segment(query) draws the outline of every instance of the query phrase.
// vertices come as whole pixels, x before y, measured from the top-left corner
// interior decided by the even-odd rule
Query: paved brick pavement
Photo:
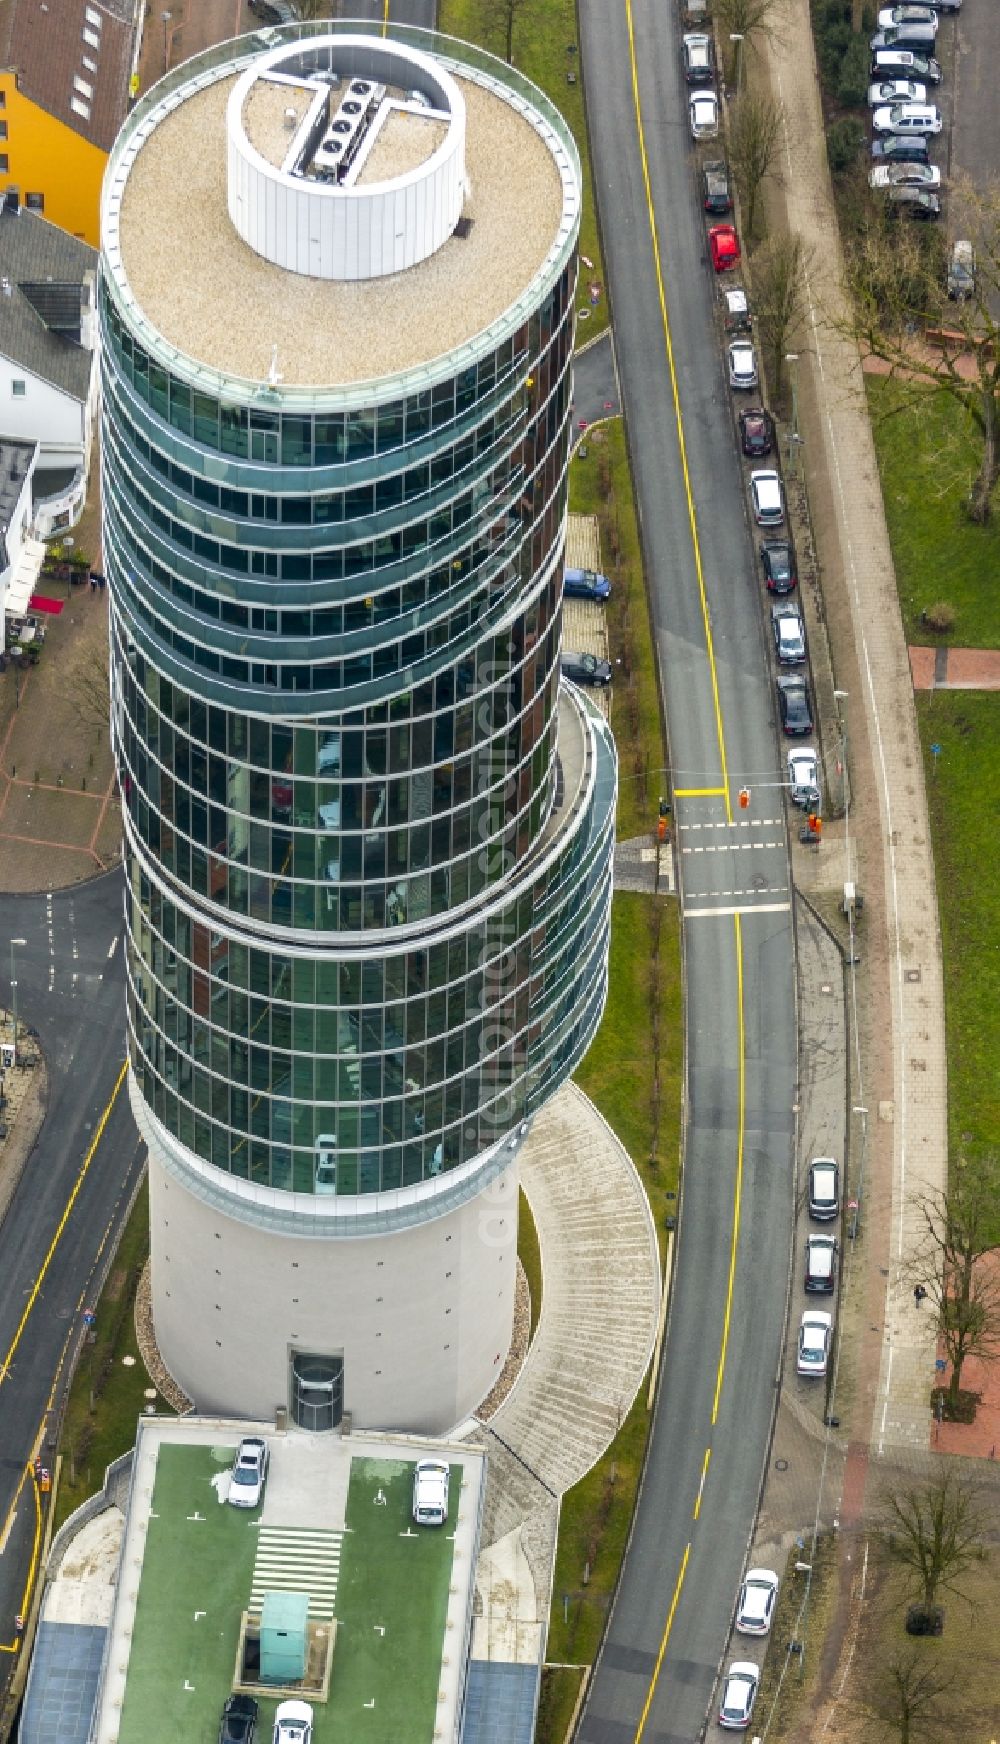
[[[985,690],[1000,690],[1000,650],[912,646],[908,649],[913,685],[916,690],[954,689]]]

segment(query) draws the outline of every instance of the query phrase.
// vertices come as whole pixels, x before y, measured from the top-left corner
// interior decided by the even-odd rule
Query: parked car
[[[732,341],[728,348],[728,376],[730,388],[739,391],[747,391],[757,386],[758,377],[755,352],[752,343],[743,337]]]
[[[707,22],[709,10],[708,0],[685,0],[683,11],[683,21],[685,26],[689,28],[693,26],[701,27]]]
[[[564,571],[564,593],[565,597],[580,598],[601,602],[610,598],[611,588],[610,580],[600,572],[583,568],[567,567]]]
[[[789,736],[802,736],[813,731],[813,723],[807,683],[804,676],[798,674],[777,677],[776,684],[780,719],[783,731]]]
[[[563,649],[561,656],[561,672],[566,678],[579,685],[600,686],[610,684],[612,677],[612,668],[609,661],[589,653],[575,652]]]
[[[748,458],[763,458],[771,453],[774,441],[774,427],[772,418],[765,409],[758,407],[742,411],[739,415],[739,426],[742,451]]]
[[[869,173],[869,184],[874,189],[913,187],[928,190],[938,190],[941,184],[941,172],[939,166],[926,163],[904,163],[879,164]]]
[[[438,1459],[428,1458],[417,1462],[415,1467],[412,1503],[412,1518],[418,1524],[442,1526],[447,1522],[448,1513],[450,1469],[447,1463]]]
[[[870,39],[870,49],[874,53],[891,48],[901,47],[925,54],[932,54],[936,46],[936,32],[932,27],[919,23],[907,23],[877,31]]]
[[[217,1744],[253,1744],[258,1717],[258,1704],[253,1698],[242,1694],[229,1695],[224,1704]]]
[[[880,10],[877,15],[877,24],[879,29],[897,28],[906,25],[919,25],[931,30],[936,34],[939,26],[939,20],[935,10],[931,5],[911,4],[899,4]]]
[[[746,291],[740,286],[727,286],[721,291],[724,325],[727,333],[750,332],[752,325],[752,316]]]
[[[269,1455],[266,1442],[261,1437],[244,1437],[240,1442],[232,1469],[228,1497],[229,1504],[237,1507],[254,1508],[262,1502],[266,1482]]]
[[[927,164],[929,151],[928,142],[925,136],[906,137],[893,135],[888,135],[882,138],[875,138],[872,143],[871,154],[874,164],[920,163]]]
[[[740,1590],[734,1625],[738,1633],[764,1637],[770,1631],[779,1584],[779,1577],[775,1572],[767,1569],[750,1569],[747,1574]]]
[[[694,139],[714,139],[718,136],[719,126],[719,101],[714,91],[700,89],[693,91],[689,99],[689,121],[691,134]]]
[[[692,85],[702,85],[714,82],[715,72],[713,43],[710,34],[698,32],[685,34],[682,38],[682,55],[686,82]]]
[[[922,136],[934,135],[941,132],[942,122],[940,111],[933,105],[910,103],[899,103],[876,108],[872,111],[872,125],[875,132],[907,136],[915,135]]]
[[[928,0],[928,4],[941,13],[955,13],[962,9],[963,0]]]
[[[712,214],[725,214],[732,210],[732,201],[728,166],[724,160],[713,160],[703,164],[702,171],[703,205],[705,210]]]
[[[962,301],[971,297],[975,290],[975,256],[972,242],[968,240],[957,240],[953,246],[947,276],[947,294],[952,300]]]
[[[787,754],[787,782],[790,800],[794,805],[811,811],[819,808],[821,800],[817,754],[811,747],[790,749]]]
[[[313,1733],[313,1710],[309,1703],[294,1699],[280,1703],[276,1709],[273,1736],[273,1744],[311,1744]]]
[[[708,234],[709,251],[713,267],[717,273],[734,267],[740,261],[740,245],[737,232],[731,224],[720,224],[709,227]]]
[[[743,1730],[748,1726],[757,1693],[761,1669],[753,1662],[732,1662],[728,1670],[724,1683],[718,1718],[720,1728],[732,1730]]]
[[[809,1235],[806,1245],[806,1261],[804,1286],[807,1293],[832,1293],[835,1287],[836,1277],[837,1242],[832,1235]]]
[[[797,567],[793,545],[786,539],[763,541],[758,549],[767,590],[779,596],[793,591],[797,584]]]
[[[938,60],[909,49],[895,48],[876,51],[872,56],[870,70],[873,79],[898,78],[919,80],[929,84],[939,84],[943,76],[942,68]]]
[[[801,665],[806,659],[805,629],[802,615],[797,605],[788,602],[771,606],[772,629],[775,645],[776,658],[781,665]]]
[[[806,1310],[802,1315],[799,1329],[796,1369],[799,1375],[811,1377],[821,1377],[826,1375],[834,1319],[830,1313],[816,1310]]]
[[[755,522],[762,526],[779,526],[783,524],[785,515],[783,490],[780,478],[776,471],[763,469],[753,471],[750,476],[750,492],[752,509]]]
[[[886,191],[886,214],[898,215],[920,221],[932,221],[940,218],[942,210],[940,198],[936,193],[918,188],[905,186],[891,188]]]
[[[927,95],[926,86],[914,80],[906,79],[882,80],[869,86],[868,102],[871,107],[899,102],[925,103]]]
[[[830,1221],[839,1217],[840,1205],[839,1166],[835,1159],[828,1157],[816,1157],[811,1160],[808,1172],[808,1208],[810,1217],[816,1221]]]

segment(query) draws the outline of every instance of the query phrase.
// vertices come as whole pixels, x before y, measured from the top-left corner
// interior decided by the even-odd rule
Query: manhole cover
[[[780,1457],[775,1460],[775,1469],[780,1472],[787,1471],[789,1463],[788,1460],[782,1457]]]
[[[919,983],[921,980],[921,971],[918,967],[905,970],[905,980],[909,983]]]
[[[768,887],[768,879],[762,874],[757,874],[752,877],[751,882],[752,887],[758,891],[762,891]]]

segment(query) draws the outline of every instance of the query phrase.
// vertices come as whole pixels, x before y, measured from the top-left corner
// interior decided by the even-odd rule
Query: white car
[[[730,386],[735,390],[748,390],[757,386],[758,375],[754,347],[746,340],[741,339],[732,341],[728,348],[728,373]]]
[[[276,1710],[273,1734],[273,1744],[311,1744],[313,1729],[313,1709],[309,1703],[293,1699],[279,1704]]]
[[[822,1377],[826,1374],[832,1335],[833,1321],[831,1313],[809,1309],[802,1314],[799,1331],[796,1370],[799,1375],[811,1377]]]
[[[933,191],[939,190],[941,185],[941,171],[939,166],[927,163],[878,164],[869,174],[869,184],[874,189],[890,189],[902,187],[915,187],[919,189]]]
[[[791,749],[787,755],[787,781],[790,799],[794,805],[811,810],[819,807],[820,795],[818,760],[816,752],[809,747]]]
[[[939,25],[937,10],[928,5],[912,4],[900,4],[878,11],[878,29],[883,30],[908,24],[918,24],[931,35],[936,35]]]
[[[732,1662],[726,1675],[718,1717],[719,1727],[731,1730],[742,1730],[748,1726],[757,1692],[760,1678],[760,1668],[752,1662]]]
[[[872,123],[875,133],[890,134],[905,137],[936,135],[942,131],[942,119],[939,110],[933,105],[910,103],[900,103],[877,108],[873,111]]]
[[[231,1474],[228,1500],[231,1505],[244,1508],[256,1508],[262,1500],[267,1474],[269,1454],[266,1442],[261,1437],[244,1437],[239,1445]]]
[[[912,80],[899,79],[870,84],[868,95],[868,102],[870,106],[900,102],[925,103],[927,94],[925,85]]]
[[[785,602],[771,607],[772,627],[778,663],[785,665],[802,664],[806,658],[805,628],[801,613],[797,605]]]
[[[750,491],[752,508],[755,522],[761,526],[781,526],[784,522],[784,499],[780,477],[776,471],[768,469],[753,470],[750,476]]]
[[[412,1514],[414,1521],[419,1524],[442,1526],[447,1522],[450,1468],[447,1463],[433,1459],[426,1459],[417,1462],[414,1475]]]
[[[747,1574],[740,1591],[735,1620],[735,1630],[741,1634],[764,1636],[770,1631],[779,1584],[779,1578],[776,1572],[766,1569],[750,1569]]]
[[[694,139],[714,139],[718,136],[719,124],[719,103],[715,92],[704,90],[693,92],[689,99],[689,118],[691,134]]]

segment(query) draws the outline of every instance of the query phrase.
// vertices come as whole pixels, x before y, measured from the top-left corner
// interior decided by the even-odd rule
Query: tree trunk
[[[962,1369],[966,1352],[962,1350],[952,1357],[952,1372],[949,1382],[947,1395],[949,1404],[953,1410],[957,1407],[961,1384]]]
[[[984,387],[981,398],[981,406],[983,417],[983,451],[978,475],[972,489],[969,506],[969,517],[976,523],[985,524],[990,520],[993,493],[1000,476],[1000,436],[996,395],[992,384]]]

